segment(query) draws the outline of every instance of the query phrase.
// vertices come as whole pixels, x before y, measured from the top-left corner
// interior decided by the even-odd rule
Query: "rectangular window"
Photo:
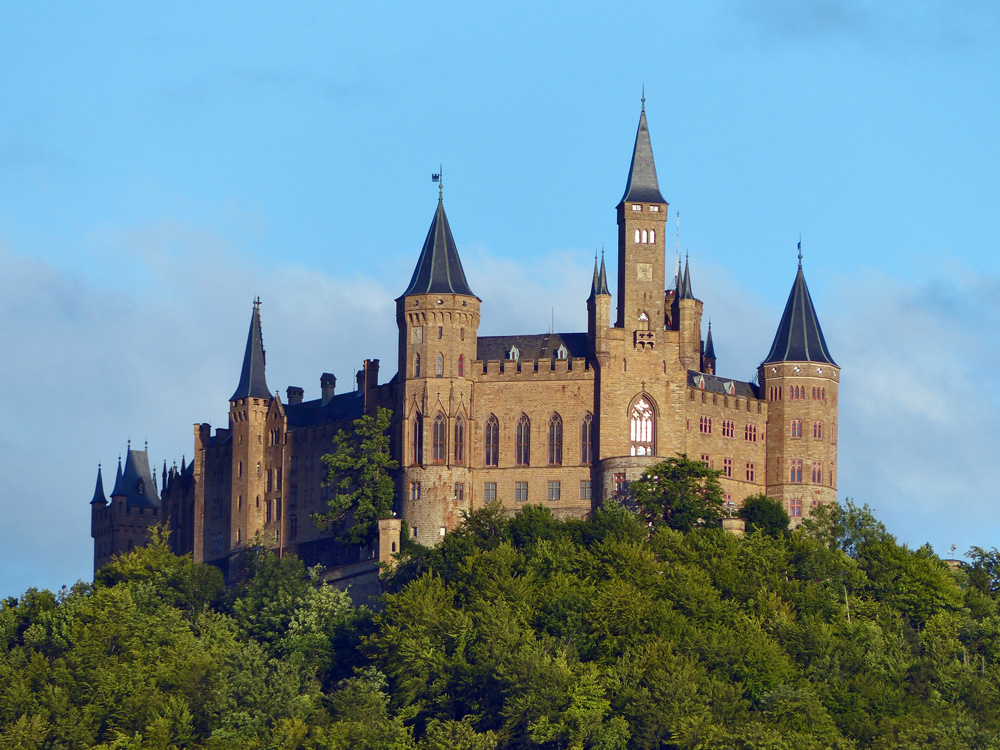
[[[289,495],[290,504],[293,508],[297,504],[298,494],[298,489],[297,485],[293,484],[290,490],[290,497]]]
[[[796,459],[790,461],[790,483],[801,483],[802,479],[802,460]]]
[[[813,427],[813,435],[814,439],[821,440],[823,437],[823,423],[820,421],[815,421]]]
[[[701,454],[700,458],[701,460],[705,465],[705,466],[709,466],[710,462],[710,458],[709,454]]]
[[[727,477],[732,478],[733,474],[733,462],[731,458],[724,458],[724,475]]]
[[[655,205],[651,205],[650,207],[649,205],[649,211],[652,212],[657,212],[659,211],[659,207]]]
[[[297,538],[298,526],[298,522],[296,514],[292,513],[290,517],[289,530],[289,538],[293,539]]]
[[[273,500],[269,499],[266,502],[266,522],[270,523],[272,521],[273,513]]]
[[[749,461],[746,465],[746,477],[747,481],[755,481],[755,464]]]
[[[791,438],[802,438],[802,429],[801,420],[796,419],[791,421]]]
[[[421,482],[410,482],[410,491],[412,501],[419,501],[421,497]]]
[[[631,210],[635,212],[641,212],[642,208],[642,206],[638,204],[632,204]]]
[[[267,480],[266,484],[268,492],[273,491],[273,485],[274,487],[273,478],[273,469],[267,469]]]
[[[592,500],[592,480],[581,480],[580,485],[580,500]]]
[[[789,501],[789,516],[792,518],[802,518],[802,502],[801,498],[794,498]]]
[[[559,501],[561,498],[561,481],[548,481],[548,501]]]
[[[626,480],[626,476],[624,472],[614,473],[614,494],[619,495],[625,492],[627,485]]]
[[[528,482],[515,482],[515,500],[518,502],[526,502],[528,499]]]
[[[223,514],[223,503],[221,498],[215,498],[212,503],[212,518],[221,518]]]
[[[224,537],[223,533],[216,533],[212,535],[212,551],[217,553],[223,551]]]
[[[722,423],[722,433],[724,437],[732,438],[735,434],[735,424],[733,420],[724,419]]]
[[[700,422],[699,429],[701,433],[710,434],[712,433],[712,417],[708,416],[700,416]]]
[[[438,338],[439,340],[443,338],[443,327],[439,326],[438,329]]]
[[[494,482],[486,482],[484,485],[484,493],[483,497],[485,502],[494,502],[497,498],[497,484]]]
[[[458,502],[464,502],[464,483],[455,483],[454,493],[455,499]]]

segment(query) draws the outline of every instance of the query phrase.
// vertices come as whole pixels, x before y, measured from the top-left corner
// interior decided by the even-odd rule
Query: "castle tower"
[[[708,331],[702,356],[702,361],[701,372],[714,375],[716,372],[716,357],[712,335],[711,324],[709,321]]]
[[[626,189],[617,207],[618,239],[619,250],[618,309],[616,327],[629,331],[654,328],[662,330],[665,313],[663,308],[665,283],[664,227],[669,207],[659,189],[643,100]]]
[[[689,261],[686,257],[684,267],[673,303],[675,310],[672,317],[679,333],[678,342],[678,358],[684,372],[701,367],[701,324],[703,303],[693,295],[690,272]]]
[[[225,550],[235,550],[253,540],[258,531],[262,531],[263,503],[265,492],[265,437],[267,430],[267,418],[272,397],[267,386],[265,376],[265,353],[262,341],[260,313],[260,298],[254,301],[250,326],[239,384],[230,399],[230,428],[232,432],[232,489],[229,531],[229,538],[225,546]]]
[[[798,270],[771,349],[758,370],[761,395],[768,403],[766,430],[766,493],[782,503],[794,521],[808,515],[809,508],[816,504],[835,502],[836,496],[839,367],[832,358],[824,338],[802,270],[800,249]]]
[[[101,468],[99,467],[94,495],[91,501],[92,535],[94,539],[94,559],[95,573],[115,555],[127,552],[136,547],[145,545],[150,527],[166,520],[161,512],[162,504],[157,489],[155,477],[151,474],[147,450],[132,450],[129,445],[123,469],[120,457],[110,503],[105,499]]]
[[[94,494],[90,503],[91,507],[91,535],[94,540],[94,567],[95,573],[107,561],[112,542],[111,526],[108,522],[108,502],[104,492],[101,468],[99,464]]]
[[[472,490],[469,467],[472,457],[473,434],[472,369],[477,357],[477,342],[481,300],[469,288],[440,194],[438,204],[407,290],[396,301],[399,338],[398,378],[403,384],[403,392],[397,407],[398,455],[402,469],[401,512],[415,538],[423,544],[436,544],[443,532],[460,524],[462,511],[470,508]]]
[[[610,316],[611,296],[608,288],[604,258],[602,253],[599,267],[596,256],[591,291],[587,300],[589,353],[592,358],[597,358],[598,340],[606,337],[608,329],[611,325]]]

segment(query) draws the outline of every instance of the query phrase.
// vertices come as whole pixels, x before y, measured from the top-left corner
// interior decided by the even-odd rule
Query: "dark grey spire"
[[[713,341],[711,327],[711,322],[709,322],[704,354],[706,360],[710,359],[714,362],[716,358]]]
[[[103,485],[101,467],[99,463],[99,465],[94,495],[91,504],[107,505],[107,499],[104,492]]]
[[[689,267],[689,261],[686,256],[683,274],[678,284],[677,297],[679,299],[695,299],[692,290]]]
[[[643,107],[640,117],[627,184],[621,203],[628,201],[665,204],[666,202],[660,193],[645,112]]]
[[[260,301],[259,296],[254,302],[251,322],[239,384],[229,401],[233,401],[247,397],[269,399],[271,395],[266,383],[265,374],[265,353],[262,342],[261,326],[259,309]]]
[[[599,283],[599,269],[597,256],[595,252],[595,259],[592,284],[589,299],[590,300],[594,299],[598,293]]]
[[[439,293],[475,296],[468,285],[446,214],[443,205],[443,200],[440,196],[437,208],[410,282],[406,290],[400,298],[417,294]]]
[[[762,363],[770,363],[786,361],[804,361],[826,363],[837,366],[829,352],[808,290],[803,271],[800,264],[774,340],[770,351]]]
[[[607,276],[605,266],[603,249],[602,251],[600,269],[598,283],[598,294],[606,295],[610,295],[607,282]]]
[[[116,490],[115,495],[124,495],[128,506],[159,508],[160,501],[155,481],[151,473],[147,451],[131,450],[127,451],[125,466],[119,482],[116,482]]]
[[[118,465],[115,483],[111,496],[113,497],[126,494],[124,489],[123,480],[123,475],[121,459],[119,455]]]

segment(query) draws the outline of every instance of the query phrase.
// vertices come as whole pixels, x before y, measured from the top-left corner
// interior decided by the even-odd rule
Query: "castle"
[[[145,452],[129,448],[107,501],[100,470],[91,506],[95,570],[119,552],[144,543],[148,526],[168,520],[175,550],[226,569],[245,544],[258,538],[280,551],[297,553],[309,565],[344,566],[375,554],[374,550],[347,547],[314,525],[310,517],[326,507],[324,454],[331,452],[335,433],[380,406],[392,409],[391,445],[397,462],[397,511],[417,541],[431,546],[462,521],[462,513],[499,499],[511,511],[527,503],[543,503],[559,517],[581,516],[624,489],[650,465],[682,452],[720,471],[726,502],[735,509],[749,494],[764,493],[780,501],[794,520],[807,515],[811,506],[835,501],[839,368],[828,351],[805,281],[801,260],[771,348],[759,366],[756,383],[718,376],[711,329],[702,341],[703,302],[694,296],[689,266],[671,268],[669,289],[665,246],[668,206],[659,188],[645,111],[642,107],[624,194],[617,206],[618,270],[615,315],[603,258],[595,266],[587,303],[587,332],[479,337],[481,302],[468,284],[441,197],[409,283],[396,302],[398,370],[387,382],[379,384],[379,360],[365,360],[353,390],[338,394],[334,375],[322,374],[319,399],[305,401],[302,387],[288,386],[284,400],[266,384],[259,301],[254,303],[240,379],[229,401],[229,425],[212,431],[210,424],[195,424],[193,461],[163,470],[159,488]]]

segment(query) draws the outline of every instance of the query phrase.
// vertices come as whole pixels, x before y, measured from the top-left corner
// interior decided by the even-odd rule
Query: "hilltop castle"
[[[129,449],[107,501],[100,471],[91,507],[96,569],[117,553],[145,542],[147,526],[169,520],[174,548],[226,569],[234,554],[256,537],[311,564],[333,567],[359,561],[359,549],[345,547],[314,526],[310,516],[326,507],[324,454],[331,452],[335,433],[381,405],[393,410],[392,450],[400,465],[397,477],[397,511],[420,543],[433,544],[461,522],[461,514],[496,499],[512,510],[526,503],[545,503],[558,517],[581,516],[622,490],[651,464],[683,452],[720,470],[726,501],[736,508],[749,495],[764,492],[782,503],[794,520],[806,515],[811,505],[835,501],[839,368],[828,351],[800,264],[775,337],[753,383],[718,376],[711,329],[702,341],[702,301],[695,297],[688,264],[672,270],[669,289],[665,248],[668,205],[660,192],[644,107],[641,112],[625,191],[615,210],[619,234],[615,315],[603,258],[596,264],[587,305],[587,332],[479,337],[481,302],[467,281],[441,196],[408,286],[396,302],[398,370],[387,382],[379,384],[379,360],[365,360],[353,391],[337,394],[334,375],[322,374],[319,399],[305,401],[302,387],[288,387],[284,402],[266,383],[259,301],[254,303],[240,380],[229,401],[229,426],[195,425],[193,462],[163,469],[159,488],[143,451]]]

